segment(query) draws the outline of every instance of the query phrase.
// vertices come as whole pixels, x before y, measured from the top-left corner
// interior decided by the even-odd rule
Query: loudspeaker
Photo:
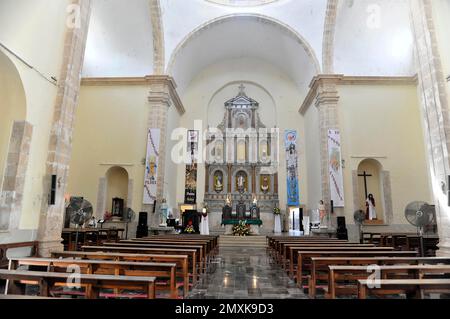
[[[334,214],[334,202],[332,199],[330,204],[331,208],[331,214]]]
[[[56,197],[57,179],[57,175],[52,175],[51,178],[51,184],[49,200],[49,205],[55,205],[56,201]]]
[[[146,212],[140,212],[139,215],[138,225],[141,226],[147,226],[148,224],[148,213]]]
[[[303,232],[304,232],[303,217],[304,217],[303,208],[300,208],[300,222],[299,220],[300,226],[300,231]]]
[[[337,217],[337,223],[338,229],[341,228],[346,228],[346,221],[345,217]]]

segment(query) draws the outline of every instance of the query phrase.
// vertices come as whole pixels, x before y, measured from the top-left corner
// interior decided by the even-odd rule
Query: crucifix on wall
[[[365,171],[364,170],[363,174],[358,174],[359,177],[363,177],[364,179],[365,194],[365,198],[368,198],[368,184],[367,182],[368,178],[374,176],[370,174],[369,174]]]

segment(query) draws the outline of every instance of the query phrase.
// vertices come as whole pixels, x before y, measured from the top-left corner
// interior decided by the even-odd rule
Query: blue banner
[[[288,206],[292,206],[296,207],[300,206],[300,200],[298,178],[298,163],[297,140],[297,131],[293,130],[286,130],[285,133],[286,158],[287,166],[287,200]]]

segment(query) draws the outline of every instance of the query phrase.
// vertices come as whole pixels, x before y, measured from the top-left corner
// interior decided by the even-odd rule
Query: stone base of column
[[[443,242],[438,244],[439,249],[436,253],[437,256],[440,257],[450,257],[450,243],[449,241],[445,241]]]
[[[48,241],[40,241],[39,244],[39,256],[45,258],[46,258],[50,257],[52,252],[63,252],[64,250],[64,246],[62,243],[62,239],[58,239],[60,240]]]

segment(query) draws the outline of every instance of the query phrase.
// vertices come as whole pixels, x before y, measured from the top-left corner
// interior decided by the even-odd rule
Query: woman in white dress
[[[367,217],[365,217],[369,220],[376,220],[377,218],[376,211],[375,206],[376,208],[375,200],[373,194],[369,194],[368,198],[366,200],[366,213]]]

